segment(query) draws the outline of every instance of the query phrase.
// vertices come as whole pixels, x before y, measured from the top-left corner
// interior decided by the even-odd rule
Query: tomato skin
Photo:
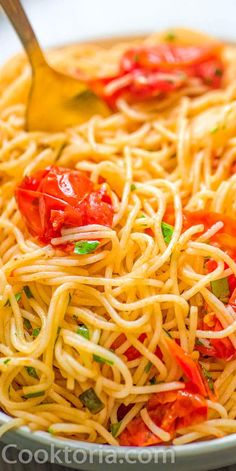
[[[153,394],[150,398],[146,406],[150,417],[155,424],[170,434],[172,439],[174,438],[176,431],[180,428],[199,423],[207,419],[208,409],[206,401],[201,395],[192,393],[186,389],[183,390],[166,392]],[[129,446],[147,446],[160,444],[162,443],[161,439],[151,432],[145,424],[140,416],[131,421],[126,428],[121,434],[120,439],[120,445]]]
[[[130,72],[135,69],[139,68],[147,70],[160,70],[162,71],[183,69],[184,68],[193,67],[211,59],[214,57],[218,57],[221,47],[217,45],[203,47],[201,46],[182,46],[166,44],[158,44],[160,45],[148,46],[144,46],[126,51],[121,60],[120,69],[123,72]]]
[[[38,171],[33,175],[25,178],[16,190],[16,201],[30,233],[44,243],[50,243],[52,238],[60,236],[62,227],[74,227],[91,224],[100,224],[108,226],[112,226],[113,214],[113,210],[110,199],[103,184],[96,188],[86,174],[78,171],[60,167],[51,166],[43,170]]]

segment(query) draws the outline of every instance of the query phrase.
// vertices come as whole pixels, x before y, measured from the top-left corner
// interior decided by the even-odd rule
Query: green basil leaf
[[[23,289],[28,299],[33,298],[33,295],[29,287],[29,285],[28,287],[27,285],[23,287]]]
[[[229,287],[228,278],[224,278],[220,279],[211,281],[211,289],[213,294],[220,300],[224,303],[226,304],[228,301],[230,296],[230,292]]]
[[[105,406],[104,404],[97,395],[93,388],[90,388],[86,390],[78,397],[84,406],[88,408],[91,413],[96,414],[102,410]]]
[[[39,328],[34,328],[32,332],[32,336],[35,338],[36,337],[39,335],[41,329],[38,327]]]
[[[30,376],[36,379],[39,379],[38,375],[34,367],[26,367],[27,372],[29,375]]]
[[[95,362],[111,365],[115,364],[114,363],[113,361],[109,360],[94,354],[93,357],[94,361],[97,361]]]
[[[89,240],[91,241],[82,241],[76,242],[74,249],[74,253],[80,255],[89,254],[95,251],[99,245],[99,241],[95,241]]]
[[[174,227],[164,222],[162,222],[161,225],[162,233],[165,241],[168,245],[171,240],[174,229]]]
[[[38,392],[30,393],[23,395],[23,398],[27,399],[31,398],[35,398],[45,395],[45,392],[43,391],[36,391]]]
[[[77,330],[77,334],[78,334],[87,339],[88,341],[90,337],[89,332],[89,331],[86,325],[81,325]]]
[[[110,429],[113,436],[114,437],[116,437],[121,425],[121,421],[113,424],[112,423]]]
[[[24,326],[27,330],[31,330],[32,328],[32,326],[29,320],[25,318],[24,318],[23,322]]]

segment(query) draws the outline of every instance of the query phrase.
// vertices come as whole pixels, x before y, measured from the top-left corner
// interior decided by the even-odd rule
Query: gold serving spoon
[[[62,130],[67,127],[80,124],[84,122],[94,115],[108,116],[110,112],[108,108],[104,102],[88,88],[86,84],[74,78],[56,71],[47,63],[28,19],[19,0],[0,0],[0,3],[15,29],[24,47],[29,59],[32,69],[32,82],[26,110],[26,126],[29,131],[34,131],[39,130],[52,132]]]

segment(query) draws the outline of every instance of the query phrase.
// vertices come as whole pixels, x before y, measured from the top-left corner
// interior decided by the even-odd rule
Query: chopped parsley
[[[210,389],[210,390],[214,392],[214,381],[213,381],[211,373],[202,366],[202,370],[205,377],[208,383],[208,385]]]
[[[17,293],[16,292],[15,297],[16,301],[19,302],[21,300],[22,294],[21,292]],[[9,307],[10,305],[10,300],[8,299],[4,306],[5,307]]]
[[[171,240],[174,229],[175,228],[167,223],[163,222],[161,224],[162,233],[165,241],[168,245]]]
[[[88,408],[91,413],[96,414],[101,411],[105,407],[104,404],[97,395],[93,388],[90,388],[86,390],[81,394],[80,394],[79,398],[83,405]]]
[[[39,379],[38,375],[34,367],[26,367],[26,368],[28,375],[36,379]]]
[[[95,251],[99,245],[99,242],[97,241],[93,241],[87,240],[89,241],[82,241],[76,242],[74,249],[74,253],[80,255],[89,254]]]
[[[29,285],[28,287],[27,285],[23,287],[23,289],[28,299],[33,298],[33,295],[29,287]]]
[[[36,391],[38,392],[30,393],[23,395],[23,398],[27,399],[32,398],[36,398],[44,395],[46,393],[43,391]]]
[[[136,190],[136,185],[132,183],[130,187],[131,192]]]
[[[230,296],[230,292],[228,278],[221,278],[223,279],[214,280],[210,282],[212,292],[219,300],[226,304],[228,301]]]
[[[12,359],[8,358],[6,359],[5,359],[3,363],[6,364],[8,364],[11,360]]]
[[[197,339],[196,338],[195,345],[200,346],[204,346],[204,344],[201,340]]]
[[[16,301],[19,302],[21,300],[22,294],[23,293],[18,292],[20,293],[16,293],[15,296]]]
[[[111,365],[115,364],[114,363],[113,361],[109,360],[94,354],[93,357],[94,361],[98,362],[99,363]]]
[[[32,335],[35,339],[39,334],[41,329],[38,327],[39,328],[34,328],[32,332]]]
[[[111,429],[111,435],[112,433],[113,437],[116,437],[121,425],[121,422],[116,422],[118,423],[111,424],[110,431]]]
[[[176,39],[176,35],[172,32],[171,31],[167,33],[165,37],[165,40],[169,42],[171,42],[175,40]]]
[[[152,362],[149,361],[145,367],[144,369],[145,373],[149,373],[150,370],[152,366]]]
[[[27,330],[31,330],[32,328],[32,326],[29,320],[25,318],[24,318],[23,322],[24,326]]]
[[[78,334],[83,337],[87,339],[88,341],[90,337],[89,332],[89,331],[86,325],[81,325],[77,330],[77,334]]]
[[[210,132],[212,133],[210,134],[216,134],[214,133],[218,132],[219,128],[218,126],[214,126],[216,127],[212,128]]]

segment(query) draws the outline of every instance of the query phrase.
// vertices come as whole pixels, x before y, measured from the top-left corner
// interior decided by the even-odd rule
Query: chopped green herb
[[[15,296],[16,301],[19,302],[21,300],[22,294],[23,293],[18,292],[20,293],[16,293]]]
[[[136,190],[136,185],[132,183],[130,187],[131,192]]]
[[[230,294],[228,279],[229,278],[223,278],[221,279],[212,281],[210,284],[211,284],[211,289],[213,294],[220,300],[224,303],[226,304],[228,302]]]
[[[118,432],[121,425],[121,422],[118,422],[110,425],[112,426],[110,427],[112,435],[114,436],[112,437],[116,437]]]
[[[208,387],[209,385],[210,390],[214,392],[214,383],[211,375],[209,371],[207,370],[202,366],[202,370],[205,377],[208,383]]]
[[[204,346],[204,343],[198,339],[196,339],[195,344],[195,345],[200,346]]]
[[[56,343],[58,339],[61,329],[60,325],[57,329],[57,336],[55,342]]]
[[[28,287],[27,285],[23,287],[23,289],[28,299],[33,298],[33,295],[29,287],[29,285]]]
[[[46,393],[43,391],[36,391],[38,392],[30,393],[23,395],[23,398],[27,399],[32,398],[36,398],[44,395]]]
[[[36,337],[39,335],[41,329],[38,327],[39,328],[34,328],[32,332],[32,336],[35,338]]]
[[[89,335],[89,331],[86,325],[81,325],[77,330],[77,334],[78,334],[87,339],[88,341],[90,337]]]
[[[12,359],[8,358],[6,359],[5,359],[3,363],[6,364],[8,364],[11,360]]]
[[[218,126],[214,126],[216,127],[212,128],[210,132],[212,133],[210,134],[215,134],[219,129],[219,127]]]
[[[48,433],[52,434],[53,436],[54,432],[54,430],[53,432],[52,427],[49,427],[48,429]]]
[[[24,317],[23,323],[25,328],[28,330],[32,329],[32,326],[29,320],[25,318]]]
[[[171,333],[170,335],[170,331],[169,333],[164,327],[163,330],[167,335],[168,337],[172,338]]]
[[[18,292],[20,293],[16,293],[15,296],[16,301],[19,302],[21,300],[22,294],[23,293]],[[9,300],[5,303],[4,307],[6,307],[10,306],[10,300]]]
[[[113,365],[114,362],[110,360],[104,358],[94,354],[93,357],[94,361],[97,361],[95,362],[111,365]]]
[[[138,62],[140,58],[139,56],[140,55],[136,53],[136,55],[135,53],[133,60],[134,58],[134,62]]]
[[[162,233],[165,241],[168,245],[171,240],[174,229],[174,227],[164,222],[162,222],[161,225]]]
[[[75,243],[74,252],[75,253],[79,255],[89,254],[95,251],[99,245],[99,242],[97,241],[80,241]]]
[[[36,379],[39,379],[38,375],[34,367],[26,367],[27,372],[29,375],[30,376]]]
[[[147,217],[143,214],[141,214],[139,218],[145,218]]]
[[[223,74],[223,73],[222,69],[218,68],[216,68],[215,71],[215,76],[217,76],[221,77]]]
[[[153,384],[151,385],[157,384],[157,381],[155,376],[153,376],[150,380],[150,384]]]
[[[145,367],[144,369],[145,373],[149,373],[150,370],[152,366],[152,362],[149,361]]]
[[[84,406],[88,408],[91,413],[96,414],[102,410],[105,407],[103,402],[100,399],[95,392],[93,388],[90,388],[86,390],[78,397]]]
[[[175,40],[176,39],[176,35],[172,32],[170,30],[170,33],[169,31],[165,37],[165,40],[169,42],[171,42]]]

